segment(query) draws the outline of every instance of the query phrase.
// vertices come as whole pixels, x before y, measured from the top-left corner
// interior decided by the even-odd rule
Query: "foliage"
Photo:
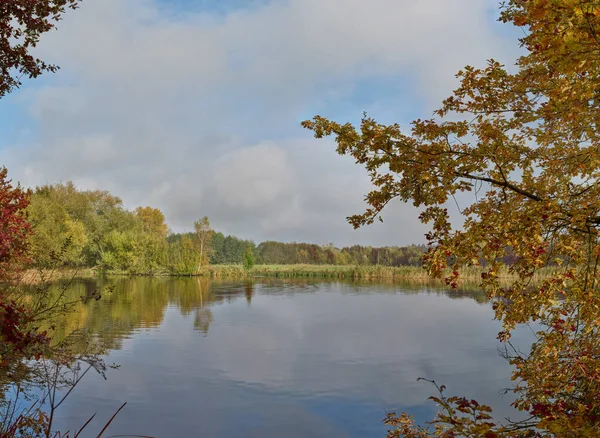
[[[324,245],[267,241],[256,245],[251,241],[213,231],[207,217],[195,223],[195,232],[179,234],[169,234],[164,215],[159,209],[148,207],[138,207],[133,212],[125,209],[120,198],[102,190],[85,191],[78,189],[71,181],[67,183],[41,186],[34,189],[27,211],[34,232],[30,240],[31,256],[36,267],[45,269],[56,264],[54,255],[63,249],[65,242],[70,241],[61,257],[64,269],[98,268],[105,271],[142,275],[170,274],[175,275],[192,275],[198,273],[199,267],[209,264],[243,264],[246,250],[250,246],[257,264],[370,265],[391,266],[421,266],[425,247],[414,245],[403,247],[373,247],[356,245],[339,249],[330,244]]]
[[[30,288],[25,288],[19,285],[2,285],[2,291],[10,302],[22,312],[22,316],[13,328],[24,337],[18,342],[13,339],[2,339],[0,346],[1,361],[0,366],[0,436],[10,437],[15,436],[64,436],[52,430],[54,412],[78,383],[80,366],[85,365],[103,374],[106,368],[100,357],[103,351],[101,346],[89,339],[79,326],[62,332],[57,331],[57,321],[74,314],[78,306],[101,297],[97,289],[75,296],[69,296],[70,278],[54,289],[45,280],[45,273],[40,272],[41,282]],[[60,257],[67,252],[66,246],[55,257],[56,263],[60,265]],[[8,323],[5,316],[3,324]]]
[[[139,207],[134,210],[138,218],[142,222],[143,231],[158,238],[167,238],[168,230],[164,215],[159,209],[146,206],[148,207]]]
[[[29,193],[21,189],[20,186],[14,187],[7,178],[7,168],[0,168],[0,282],[14,280],[14,274],[20,270],[27,259],[27,238],[30,234],[31,228],[26,218],[25,210],[29,202]]]
[[[204,265],[208,265],[210,257],[213,251],[211,244],[212,239],[214,235],[214,230],[211,228],[209,220],[207,216],[205,216],[199,220],[194,222],[194,227],[196,235],[196,239],[198,244],[199,250],[199,256],[200,258],[198,268],[199,269]]]
[[[168,247],[168,268],[171,273],[175,275],[191,275],[197,272],[198,267],[201,263],[200,255],[196,244],[191,236],[187,235],[184,235],[172,240]]]
[[[600,294],[598,290],[600,251],[599,230],[600,222],[600,139],[598,130],[600,63],[600,7],[593,1],[537,0],[509,0],[502,8],[501,21],[523,27],[525,35],[520,42],[528,52],[518,59],[514,73],[492,59],[481,69],[468,66],[459,72],[460,85],[435,114],[435,119],[414,121],[410,133],[403,132],[398,125],[382,125],[365,115],[358,130],[350,124],[341,125],[318,116],[302,123],[319,137],[335,135],[339,153],[351,155],[368,170],[375,188],[366,198],[369,206],[365,212],[348,219],[356,227],[373,222],[387,204],[396,198],[424,209],[420,220],[432,224],[425,265],[432,276],[441,277],[447,265],[452,272],[444,278],[455,288],[460,281],[460,267],[486,263],[480,286],[495,300],[494,309],[504,328],[498,338],[507,342],[514,325],[536,321],[541,327],[528,355],[515,354],[509,359],[514,366],[515,391],[520,395],[514,406],[531,414],[531,420],[517,426],[549,436],[596,436],[600,434],[600,345],[597,341],[600,328]],[[479,191],[472,204],[461,210],[465,220],[462,230],[453,230],[445,206],[457,192]],[[496,274],[509,249],[513,259],[510,269],[517,277],[509,287],[501,287]],[[562,266],[553,276],[534,288],[529,282],[538,269],[552,263]],[[500,428],[493,430],[500,435],[509,433]],[[451,422],[448,430],[459,430]]]
[[[62,204],[52,202],[49,198],[44,196],[35,198],[28,208],[29,220],[35,231],[35,236],[31,240],[31,252],[35,259],[37,265],[47,267],[53,264],[53,255],[58,253],[65,242],[70,239],[71,243],[63,259],[66,266],[75,267],[81,266],[83,262],[83,256],[82,252],[88,240],[85,228],[81,221],[75,220],[70,217]]]
[[[31,228],[26,219],[26,210],[29,193],[22,190],[19,186],[14,187],[7,178],[7,169],[3,167],[0,171],[0,369],[17,362],[21,357],[30,358],[38,354],[45,341],[45,334],[39,334],[29,325],[33,318],[31,311],[27,308],[12,295],[12,288],[24,266],[28,260],[27,255],[28,248],[27,239],[31,232]]]
[[[41,35],[55,28],[55,24],[61,17],[67,8],[75,9],[80,0],[12,0],[0,2],[0,98],[21,85],[20,78],[25,75],[33,79],[45,71],[55,72],[58,67],[36,58],[30,53],[30,49],[36,46]]]
[[[356,265],[411,266],[421,266],[424,246],[413,245],[405,247],[375,247],[355,245],[338,249],[331,244],[323,246],[305,243],[289,243],[270,241],[259,243],[256,249],[257,258],[260,263],[269,264],[305,264]]]
[[[468,437],[496,437],[505,432],[510,436],[511,430],[507,429],[494,430],[495,425],[490,414],[491,410],[488,406],[479,404],[476,400],[469,400],[463,397],[446,397],[444,393],[445,385],[439,386],[434,381],[430,381],[438,390],[440,396],[433,396],[429,399],[436,402],[440,408],[438,415],[427,428],[415,424],[414,419],[405,413],[398,416],[392,413],[388,414],[384,422],[392,428],[387,433],[387,438],[400,438],[404,437],[421,438],[426,438],[432,435],[446,437],[470,436]],[[532,437],[536,436],[533,431],[525,431],[523,435]],[[452,429],[448,430],[445,425],[452,424]]]
[[[232,235],[224,236],[224,233],[215,232],[211,240],[211,246],[213,250],[209,260],[211,264],[239,264],[243,263],[244,253],[249,245],[254,253],[256,249],[256,245],[251,241],[240,239]]]
[[[251,270],[254,266],[255,262],[254,257],[251,246],[247,246],[244,256],[244,260],[243,265],[244,269],[247,271]]]
[[[35,234],[31,237],[32,256],[37,267],[46,268],[54,264],[53,256],[67,240],[71,242],[67,251],[61,258],[64,266],[73,268],[86,267],[98,267],[102,269],[140,274],[153,274],[166,270],[167,258],[166,225],[161,211],[150,207],[139,208],[132,212],[125,210],[120,199],[105,191],[80,191],[70,181],[69,183],[38,187],[33,194],[28,211]]]

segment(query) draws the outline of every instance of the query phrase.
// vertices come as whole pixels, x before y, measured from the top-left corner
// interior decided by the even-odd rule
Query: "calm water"
[[[62,430],[78,428],[94,411],[98,413],[87,436],[93,436],[124,401],[128,403],[109,428],[107,435],[148,435],[158,437],[384,437],[386,428],[380,421],[391,410],[408,410],[421,420],[432,418],[436,406],[426,400],[435,390],[428,383],[415,381],[422,376],[447,385],[450,394],[463,395],[493,405],[499,418],[513,414],[507,407],[511,399],[498,393],[510,384],[510,366],[498,355],[496,335],[500,328],[489,305],[478,294],[449,294],[428,286],[265,280],[225,283],[194,279],[120,278],[77,282],[74,293],[81,294],[99,287],[114,286],[113,292],[104,292],[101,300],[84,306],[65,323],[64,332],[83,325],[103,340],[110,349],[106,362],[120,364],[120,369],[107,372],[107,380],[89,373],[58,411],[57,427]],[[517,341],[526,335],[517,333]]]

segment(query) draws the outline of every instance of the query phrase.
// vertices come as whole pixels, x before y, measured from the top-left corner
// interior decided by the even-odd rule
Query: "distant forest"
[[[203,231],[199,231],[200,222],[196,223],[197,231],[182,234],[169,232],[163,213],[159,210],[151,207],[140,207],[132,211],[125,209],[120,199],[106,191],[80,191],[70,182],[63,184],[41,186],[32,191],[28,213],[34,233],[31,243],[31,258],[35,267],[97,268],[109,271],[117,271],[135,274],[157,274],[161,273],[178,275],[193,274],[204,264],[241,264],[248,247],[252,250],[257,264],[379,265],[386,266],[419,266],[426,247],[421,245],[381,247],[359,246],[336,248],[333,244],[323,245],[269,241],[258,244],[209,229],[207,218]],[[203,257],[199,242],[207,238],[207,244]]]

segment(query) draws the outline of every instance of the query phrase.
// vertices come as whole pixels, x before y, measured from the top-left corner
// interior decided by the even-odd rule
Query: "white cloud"
[[[285,196],[293,190],[293,170],[290,166],[283,150],[274,145],[262,144],[260,145],[236,150],[222,157],[215,162],[213,180],[215,185],[213,197],[231,208],[240,208],[247,212],[254,210],[270,209],[277,208],[277,204],[285,201]]]
[[[289,0],[217,15],[207,13],[167,14],[152,0],[85,0],[79,10],[67,14],[58,31],[47,35],[40,45],[40,56],[63,67],[55,76],[46,75],[43,87],[21,90],[37,128],[37,138],[0,151],[0,159],[8,165],[12,175],[30,185],[71,179],[85,186],[111,190],[131,207],[147,203],[162,209],[174,230],[188,229],[197,217],[207,214],[218,229],[258,240],[269,238],[323,242],[390,244],[421,241],[424,228],[417,223],[414,209],[399,204],[388,213],[389,223],[355,233],[343,218],[362,210],[362,198],[369,186],[364,173],[350,160],[335,156],[331,142],[313,140],[299,128],[299,121],[325,105],[335,109],[336,102],[354,92],[356,81],[366,78],[403,78],[416,86],[405,107],[434,105],[452,89],[455,71],[466,63],[482,64],[487,57],[513,58],[515,44],[498,34],[489,15],[491,3],[478,0],[445,1],[349,0]]]

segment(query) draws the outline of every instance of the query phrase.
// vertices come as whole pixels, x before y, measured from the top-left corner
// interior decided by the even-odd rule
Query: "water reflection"
[[[313,293],[318,292],[321,283],[314,281],[282,279],[269,279],[243,280],[235,283],[216,281],[200,278],[102,277],[101,278],[75,279],[69,286],[69,299],[92,296],[100,291],[101,299],[78,305],[76,311],[57,324],[55,338],[61,339],[76,328],[86,328],[99,337],[109,349],[119,349],[123,338],[127,338],[134,330],[156,328],[163,322],[167,307],[171,306],[176,308],[185,316],[194,313],[194,328],[207,335],[213,317],[210,307],[225,302],[229,303],[244,297],[249,307],[257,291],[271,296]],[[454,299],[464,299],[473,300],[479,303],[486,303],[487,299],[483,293],[474,289],[465,288],[454,291],[449,290],[436,283],[412,283],[356,281],[358,282],[332,283],[327,288],[346,294],[427,294],[442,295]]]
[[[495,337],[499,327],[483,295],[466,291],[449,292],[434,284],[327,283],[273,279],[232,282],[211,282],[205,279],[122,278],[76,281],[70,292],[76,297],[93,288],[114,289],[99,300],[83,305],[57,329],[65,333],[77,327],[86,327],[112,350],[107,360],[121,364],[121,369],[108,375],[108,381],[92,377],[74,392],[60,415],[59,424],[72,427],[95,411],[100,419],[109,417],[124,400],[129,405],[110,427],[109,434],[133,434],[165,437],[184,436],[385,436],[380,422],[387,410],[409,410],[421,419],[432,416],[434,406],[426,402],[433,389],[415,379],[425,376],[446,384],[451,392],[496,405],[499,416],[509,415],[508,402],[498,397],[499,390],[510,384],[508,365],[497,354]],[[525,332],[517,332],[514,342],[527,341]]]

